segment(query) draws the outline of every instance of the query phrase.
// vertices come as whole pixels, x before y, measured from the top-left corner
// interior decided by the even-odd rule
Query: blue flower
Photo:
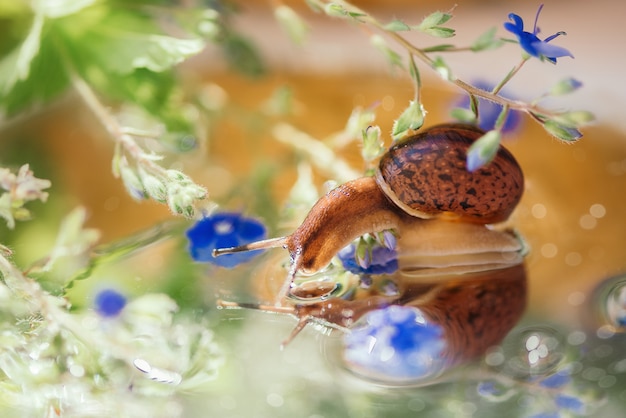
[[[351,244],[343,248],[337,255],[345,269],[355,274],[389,274],[395,272],[398,268],[397,253],[395,249],[391,249],[378,245],[371,247],[371,254],[367,251],[367,256],[361,266],[355,256],[356,248],[356,244]]]
[[[571,382],[571,377],[567,371],[561,371],[563,372],[558,372],[551,375],[540,381],[539,385],[546,388],[555,389],[560,388]]]
[[[486,132],[493,129],[502,110],[502,105],[478,97],[479,109],[479,115],[478,126]],[[502,133],[512,133],[520,127],[522,120],[522,115],[519,111],[513,110],[509,110],[501,130]],[[492,91],[495,86],[483,80],[480,80],[472,84],[478,88],[487,91]],[[458,104],[457,107],[470,108],[470,99],[466,94]],[[501,95],[511,99],[515,98],[505,93]]]
[[[558,57],[568,56],[573,58],[573,55],[567,49],[548,43],[553,39],[561,35],[565,35],[565,32],[558,32],[542,41],[537,36],[540,31],[537,25],[538,17],[543,7],[543,3],[539,8],[536,15],[533,32],[524,31],[524,26],[523,19],[517,15],[512,13],[507,17],[514,23],[508,22],[504,23],[504,28],[508,31],[512,33],[517,37],[521,47],[530,55],[543,60],[544,58],[553,63],[556,63]]]
[[[391,305],[385,308],[371,311],[357,321],[351,332],[344,337],[344,358],[349,369],[363,376],[386,381],[414,381],[438,375],[445,367],[444,351],[446,346],[441,326],[429,322],[418,308],[406,306]]]
[[[558,408],[570,411],[578,415],[583,415],[585,412],[585,403],[579,398],[575,396],[566,395],[562,394],[558,394],[555,398],[555,402]]]
[[[126,297],[116,290],[110,289],[103,289],[95,295],[94,306],[97,313],[104,317],[114,317],[118,315],[126,305]]]
[[[231,268],[250,260],[261,251],[253,251],[222,255],[215,258],[212,253],[214,249],[233,247],[261,240],[266,238],[266,229],[264,225],[255,219],[245,217],[239,213],[218,213],[200,220],[185,233],[190,241],[189,251],[194,260],[202,262],[209,262],[219,266]]]

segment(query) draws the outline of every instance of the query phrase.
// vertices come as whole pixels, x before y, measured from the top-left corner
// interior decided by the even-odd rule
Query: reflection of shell
[[[521,317],[526,305],[527,290],[525,269],[523,263],[512,267],[467,275],[456,279],[452,279],[431,288],[425,293],[422,286],[408,286],[399,303],[419,307],[432,322],[440,324],[444,328],[449,351],[447,355],[456,361],[481,355],[487,348],[500,342]]]
[[[417,280],[406,276],[401,272],[395,276],[402,290],[400,297],[386,300],[377,294],[350,301],[343,301],[339,304],[333,304],[334,309],[327,305],[311,306],[296,311],[300,314],[314,315],[348,327],[362,316],[375,309],[385,308],[390,305],[411,306],[419,309],[428,324],[441,327],[444,344],[439,358],[432,358],[432,368],[427,367],[428,373],[421,373],[412,379],[404,374],[400,375],[390,369],[387,377],[378,360],[373,358],[371,363],[378,366],[369,374],[367,368],[367,352],[359,357],[363,361],[358,364],[337,360],[344,348],[336,346],[327,352],[339,364],[363,378],[372,379],[379,383],[391,385],[423,384],[453,366],[481,355],[490,347],[499,343],[517,323],[525,309],[527,292],[525,269],[523,263],[507,268],[463,275],[440,276],[431,281]],[[340,313],[350,311],[350,323]],[[427,345],[416,349],[430,351]],[[421,358],[419,352],[411,355]],[[393,351],[391,346],[388,354],[392,356]],[[354,346],[350,355],[354,358]]]

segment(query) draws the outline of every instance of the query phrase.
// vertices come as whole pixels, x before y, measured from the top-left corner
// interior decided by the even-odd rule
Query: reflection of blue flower
[[[485,131],[493,130],[496,122],[502,110],[502,105],[478,97],[479,109],[479,115],[478,126]],[[520,127],[522,119],[522,116],[520,112],[515,110],[509,110],[501,130],[502,133],[512,133]],[[473,83],[474,86],[482,90],[489,91],[493,90],[494,85],[482,80],[480,80]],[[470,101],[468,96],[464,96],[464,98],[458,103],[458,107],[466,108],[470,108]],[[505,93],[501,96],[511,98],[513,98]]]
[[[108,317],[116,317],[126,305],[126,297],[114,289],[104,289],[96,294],[94,302],[95,309],[101,316]]]
[[[361,318],[344,338],[345,347],[344,356],[348,367],[363,376],[393,381],[421,379],[439,374],[445,365],[443,358],[443,352],[446,346],[441,327],[428,321],[419,309],[413,307],[392,305],[386,308],[371,311]]]
[[[250,243],[254,241],[266,239],[266,229],[264,225],[255,219],[245,217],[238,213],[218,213],[200,220],[191,228],[187,232],[187,236],[190,242],[190,254],[194,260],[202,262],[209,262],[224,267],[232,268],[241,263],[248,261],[260,252],[258,251],[241,252],[214,257],[212,253],[214,249],[232,247]]]
[[[398,268],[397,254],[395,249],[391,249],[378,245],[373,246],[371,250],[371,255],[362,266],[358,263],[355,256],[356,244],[351,244],[342,249],[338,254],[344,268],[349,271],[355,274],[389,274],[395,272]]]
[[[523,30],[524,26],[523,19],[517,15],[512,13],[507,17],[514,23],[508,22],[504,23],[505,29],[513,34],[517,37],[521,47],[525,51],[530,55],[543,60],[544,58],[555,64],[558,57],[568,56],[573,58],[573,56],[567,49],[547,43],[560,35],[564,35],[566,32],[558,32],[542,41],[537,36],[539,32],[537,25],[537,20],[544,5],[540,5],[535,18],[534,28],[532,33]]]
[[[577,415],[581,415],[585,414],[585,405],[583,401],[579,398],[575,396],[566,395],[562,394],[558,394],[555,398],[555,402],[558,408],[569,411],[573,412]]]

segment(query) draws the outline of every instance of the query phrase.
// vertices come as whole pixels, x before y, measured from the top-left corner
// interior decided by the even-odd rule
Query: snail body
[[[484,134],[478,127],[462,124],[443,124],[428,129],[392,146],[381,159],[375,176],[356,179],[340,185],[318,200],[300,226],[289,236],[270,239],[236,247],[215,250],[214,255],[282,246],[288,250],[292,261],[289,278],[279,296],[285,296],[297,272],[314,273],[328,265],[336,253],[361,235],[393,229],[401,236],[404,230],[427,219],[440,218],[457,221],[484,224],[501,222],[507,219],[521,198],[524,182],[521,168],[510,152],[501,146],[491,163],[472,172],[466,171],[466,152],[473,142]]]

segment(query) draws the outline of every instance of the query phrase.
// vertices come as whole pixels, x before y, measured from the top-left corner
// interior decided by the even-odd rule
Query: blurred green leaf
[[[30,29],[23,41],[0,62],[0,106],[9,116],[25,109],[51,100],[69,87],[71,73],[75,72],[89,81],[102,85],[107,83],[102,81],[124,75],[133,75],[137,70],[144,69],[154,73],[162,72],[171,68],[186,58],[201,51],[205,43],[198,37],[183,39],[164,35],[155,17],[144,12],[139,8],[114,7],[113,2],[95,2],[91,0],[70,1],[63,0],[41,1],[33,3],[34,15]],[[121,89],[97,89],[104,94],[119,95]],[[160,90],[159,86],[155,85],[154,89]]]
[[[476,52],[490,49],[494,49],[499,47],[503,44],[502,40],[495,37],[497,31],[497,27],[492,27],[485,32],[481,35],[474,41],[470,47],[472,51]]]

